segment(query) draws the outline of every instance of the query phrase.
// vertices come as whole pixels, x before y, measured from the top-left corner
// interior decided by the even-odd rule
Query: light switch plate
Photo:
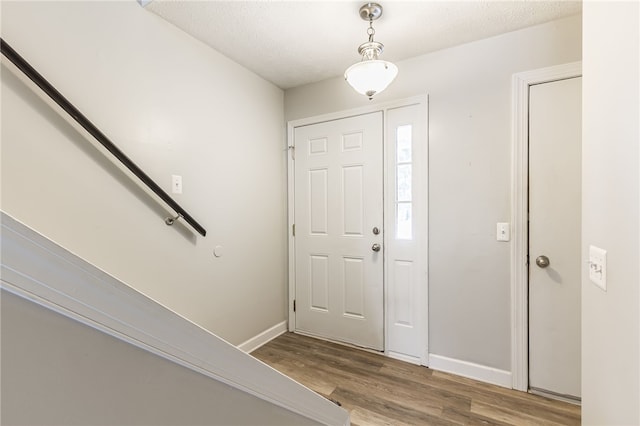
[[[510,224],[508,223],[497,223],[497,230],[496,237],[497,241],[509,241],[510,239]]]
[[[606,292],[606,250],[590,245],[589,248],[589,277],[592,282]]]
[[[182,194],[182,177],[179,175],[172,175],[172,193],[177,194]]]

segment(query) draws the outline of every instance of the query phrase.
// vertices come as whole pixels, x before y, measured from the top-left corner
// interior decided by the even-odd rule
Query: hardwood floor
[[[322,395],[339,403],[350,412],[352,425],[558,425],[580,425],[580,407],[570,404],[496,386],[410,364],[365,351],[292,333],[286,333],[253,352],[252,355]]]

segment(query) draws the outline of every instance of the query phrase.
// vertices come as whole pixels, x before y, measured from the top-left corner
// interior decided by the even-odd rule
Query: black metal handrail
[[[82,127],[139,179],[172,209],[176,212],[176,217],[165,221],[170,226],[176,219],[182,218],[200,234],[206,237],[206,230],[127,156],[85,116],[58,91],[5,41],[0,37],[1,53],[19,69]]]

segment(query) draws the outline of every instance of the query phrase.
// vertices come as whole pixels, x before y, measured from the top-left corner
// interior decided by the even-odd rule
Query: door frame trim
[[[295,289],[295,241],[292,230],[295,222],[294,205],[294,185],[295,181],[293,160],[295,155],[294,142],[294,132],[296,127],[321,123],[381,111],[383,112],[383,144],[386,148],[387,139],[386,132],[386,110],[415,105],[428,105],[428,94],[423,94],[407,98],[387,102],[375,103],[362,107],[298,119],[287,122],[287,137],[285,150],[287,151],[287,201],[288,257],[288,311],[287,327],[290,332],[295,331],[295,314],[293,310],[293,304],[296,296]],[[428,352],[427,348],[428,340],[428,253],[427,249],[428,220],[425,216],[424,252],[422,261],[425,274],[426,297],[423,302],[422,313],[424,332],[422,346],[425,350],[421,361],[423,365],[427,365],[428,359]],[[385,354],[388,355],[386,344],[387,340],[386,314],[388,310],[387,301],[386,271],[383,276],[384,317],[383,326]],[[385,148],[382,168],[386,168],[387,154]],[[427,154],[425,168],[428,174],[428,145],[424,152]],[[425,201],[425,213],[428,213],[428,197]],[[428,128],[428,120],[425,116],[425,132]],[[387,260],[385,256],[384,270],[387,271]],[[428,135],[425,135],[424,141],[428,144]],[[428,182],[425,182],[425,190],[428,190]]]
[[[529,108],[529,88],[533,85],[582,76],[582,61],[559,65],[514,74],[512,78],[512,138],[511,213],[512,233],[510,262],[511,300],[511,353],[512,387],[517,390],[528,391],[528,263],[527,257],[528,245],[527,225],[528,221],[528,154],[529,132],[528,124]]]

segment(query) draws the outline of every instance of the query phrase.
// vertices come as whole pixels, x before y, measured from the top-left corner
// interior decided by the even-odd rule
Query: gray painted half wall
[[[301,425],[320,424],[313,421],[110,336],[3,290],[1,294],[2,326],[2,424],[11,425],[257,425]]]

